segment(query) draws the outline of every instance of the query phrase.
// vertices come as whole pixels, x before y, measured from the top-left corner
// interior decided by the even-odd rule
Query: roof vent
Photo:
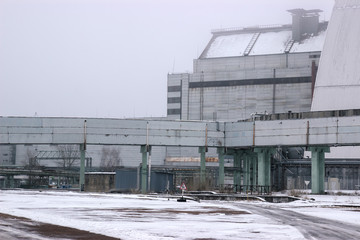
[[[323,11],[319,9],[306,10],[302,9],[292,9],[287,11],[292,14],[292,37],[294,41],[300,41],[304,39],[309,35],[313,35],[318,33],[319,29],[319,13]]]

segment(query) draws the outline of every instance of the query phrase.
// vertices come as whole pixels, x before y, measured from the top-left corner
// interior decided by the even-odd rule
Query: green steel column
[[[84,191],[85,187],[85,146],[84,144],[80,144],[80,179],[79,183],[80,187],[80,191]]]
[[[258,159],[258,185],[261,186],[271,186],[271,155],[275,150],[271,148],[255,148],[253,151],[257,153]]]
[[[258,185],[261,186],[266,186],[266,172],[267,174],[266,167],[266,159],[267,157],[266,150],[262,149],[255,149],[255,153],[256,151],[258,155]]]
[[[233,155],[234,160],[233,161],[234,172],[233,177],[233,184],[236,185],[240,185],[241,183],[241,174],[240,169],[241,165],[240,158],[240,153],[237,151],[235,151]]]
[[[147,156],[147,147],[146,145],[142,145],[140,151],[142,153],[142,157],[141,174],[141,192],[142,194],[146,194],[147,190]]]
[[[224,168],[224,161],[225,149],[223,148],[217,148],[218,157],[219,161],[219,182],[220,190],[223,190],[224,184],[224,179],[225,175]]]
[[[256,156],[254,155],[253,154],[251,161],[252,159],[252,180],[251,185],[256,186],[257,184],[257,161],[258,161]]]
[[[248,189],[246,189],[247,181],[247,154],[244,154],[243,157],[243,169],[242,173],[243,177],[243,183],[245,191]]]
[[[323,194],[324,192],[324,188],[325,168],[325,152],[330,152],[330,148],[328,147],[311,147],[310,150],[312,154],[311,178],[312,192],[314,194]]]
[[[7,178],[9,178],[10,188],[15,188],[14,177],[14,175],[11,175]]]
[[[244,161],[244,182],[245,190],[249,190],[250,180],[250,162],[251,156],[248,152],[245,156]]]
[[[266,154],[266,159],[265,163],[266,165],[266,169],[265,167],[266,172],[265,176],[266,186],[271,186],[271,155],[270,157],[271,152],[269,150]]]
[[[200,186],[202,190],[205,187],[206,183],[206,159],[205,155],[206,149],[205,147],[199,147],[200,159]]]
[[[238,184],[238,169],[237,171],[238,165],[238,155],[236,151],[232,154],[233,158],[233,169],[234,167],[233,174],[233,184],[234,186]]]

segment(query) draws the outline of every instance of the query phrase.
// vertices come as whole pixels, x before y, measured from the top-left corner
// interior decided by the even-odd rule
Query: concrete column
[[[257,161],[257,157],[254,155],[253,154],[251,158],[252,166],[252,180],[251,185],[256,186],[257,184],[257,169],[258,168],[257,164],[258,166]]]
[[[9,181],[8,180],[9,184],[9,188],[15,188],[14,177],[14,175],[10,175],[7,177]]]
[[[142,153],[142,157],[141,174],[141,192],[142,194],[146,194],[147,190],[147,156],[147,147],[148,146],[144,145],[142,147],[141,145],[140,152]]]
[[[219,161],[219,182],[220,190],[223,190],[224,184],[225,171],[224,170],[224,161],[225,149],[223,148],[217,148],[218,157]]]
[[[272,152],[268,152],[266,156],[266,162],[265,160],[266,166],[266,175],[265,173],[266,184],[267,186],[271,186],[272,185],[271,180],[271,155],[270,157],[271,153]]]
[[[85,150],[85,146],[84,144],[80,144],[80,178],[79,183],[80,187],[80,191],[84,191],[85,187]]]
[[[270,187],[271,185],[271,155],[274,151],[276,149],[268,148],[255,148],[253,151],[257,153],[258,161],[258,186],[263,187]]]
[[[248,170],[247,172],[248,162],[248,156],[247,154],[243,156],[243,172],[242,170],[243,176],[243,184],[245,187],[246,190],[246,185],[248,184],[247,180]]]
[[[13,174],[10,179],[10,184],[11,188],[15,188],[15,179]]]
[[[250,153],[247,153],[244,159],[244,172],[243,170],[244,176],[244,184],[246,192],[248,189],[249,191],[249,185],[251,185],[250,182],[250,175],[251,177],[250,169],[251,157]]]
[[[324,192],[324,188],[325,168],[325,152],[330,152],[330,148],[328,147],[311,147],[310,150],[312,154],[311,178],[312,193],[315,194],[323,194]]]
[[[206,148],[204,147],[199,147],[200,159],[200,188],[203,189],[205,187],[206,183],[206,155],[205,157]]]
[[[151,192],[151,166],[152,168],[151,159],[151,146],[148,146],[147,149],[148,155],[147,159],[148,165],[148,191]]]
[[[258,185],[263,186],[267,185],[266,182],[266,172],[267,174],[266,167],[266,162],[267,156],[266,151],[259,151],[258,154]]]
[[[234,166],[233,182],[234,186],[237,185],[241,185],[241,155],[239,151],[235,151],[233,155],[234,159],[233,163],[234,161],[233,168]]]

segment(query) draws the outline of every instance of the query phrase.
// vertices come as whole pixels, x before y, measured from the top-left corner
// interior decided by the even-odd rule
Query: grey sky
[[[291,18],[286,9],[299,8],[311,9],[316,8],[324,10],[320,20],[329,20],[334,0],[170,0],[8,0],[0,0],[0,116],[34,116],[36,111],[38,116],[124,117],[166,116],[166,88],[167,74],[174,72],[192,72],[192,60],[198,57],[211,37],[211,29],[218,28],[291,23]]]

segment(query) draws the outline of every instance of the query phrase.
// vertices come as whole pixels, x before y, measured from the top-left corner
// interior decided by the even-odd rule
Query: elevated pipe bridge
[[[283,146],[306,147],[312,151],[314,170],[312,176],[312,186],[313,192],[324,192],[323,181],[324,153],[329,151],[330,146],[360,146],[360,109],[350,110],[319,112],[275,114],[269,115],[254,115],[252,119],[235,122],[189,121],[117,119],[24,117],[0,117],[0,144],[34,144],[38,145],[45,144],[78,144],[82,153],[82,161],[85,157],[86,145],[139,145],[143,156],[143,167],[147,164],[146,157],[152,146],[169,146],[198,147],[201,155],[201,175],[205,174],[205,153],[209,147],[218,148],[220,176],[220,184],[224,181],[223,168],[224,154],[234,154],[245,161],[244,165],[248,168],[261,170],[258,175],[258,185],[270,185],[269,171],[270,165],[269,160],[274,148]],[[254,154],[258,157],[258,166],[252,165]],[[255,177],[254,172],[243,178],[250,182],[250,175]],[[80,173],[80,184],[84,182],[82,169]],[[146,175],[146,168],[144,167],[143,175]],[[205,180],[205,175],[200,179]]]

